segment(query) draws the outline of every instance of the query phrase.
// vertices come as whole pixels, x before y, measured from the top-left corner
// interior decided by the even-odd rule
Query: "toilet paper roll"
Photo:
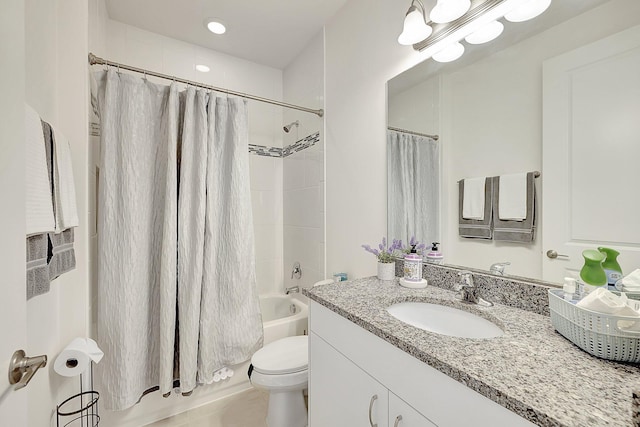
[[[54,362],[54,371],[62,376],[69,377],[77,376],[84,372],[92,361],[96,363],[100,361],[104,354],[93,340],[80,337],[76,338],[63,349]]]

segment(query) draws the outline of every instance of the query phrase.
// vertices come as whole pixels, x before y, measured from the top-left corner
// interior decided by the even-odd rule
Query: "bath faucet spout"
[[[295,293],[299,293],[300,291],[300,290],[299,286],[292,286],[294,287],[289,287],[285,289],[285,294],[290,295],[288,294]]]

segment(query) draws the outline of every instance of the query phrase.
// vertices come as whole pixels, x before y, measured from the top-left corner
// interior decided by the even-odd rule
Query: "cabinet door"
[[[388,390],[317,335],[311,332],[310,336],[309,373],[309,427],[341,426],[358,427],[386,427],[388,420]]]
[[[393,393],[389,392],[389,427],[438,427],[438,426],[425,417]]]

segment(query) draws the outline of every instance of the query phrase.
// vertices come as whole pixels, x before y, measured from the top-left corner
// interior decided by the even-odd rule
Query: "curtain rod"
[[[408,134],[426,137],[430,138],[436,141],[440,140],[439,139],[439,135],[433,135],[425,134],[421,133],[393,127],[389,126],[388,129],[389,130],[395,131]]]
[[[324,109],[313,109],[257,96],[231,90],[217,87],[197,82],[144,69],[106,60],[89,52],[88,60],[90,65],[106,65],[147,75],[182,83],[189,85],[244,98],[288,108],[315,114],[322,118],[324,114]]]

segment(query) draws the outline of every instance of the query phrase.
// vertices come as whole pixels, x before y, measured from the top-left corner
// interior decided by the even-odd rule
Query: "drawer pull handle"
[[[402,416],[400,415],[398,415],[395,420],[394,427],[398,427],[401,420],[402,420]]]
[[[370,426],[373,427],[377,427],[377,423],[375,424],[373,423],[372,414],[373,406],[378,397],[377,395],[373,395],[371,398],[369,406],[369,418]]]

